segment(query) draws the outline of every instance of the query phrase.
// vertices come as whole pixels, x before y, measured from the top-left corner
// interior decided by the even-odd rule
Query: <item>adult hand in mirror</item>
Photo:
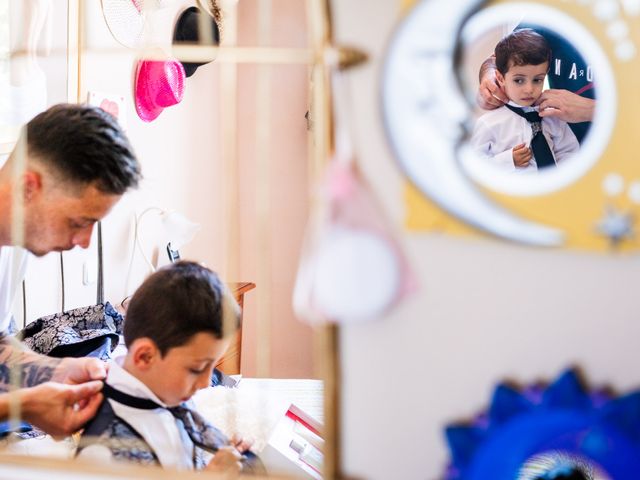
[[[539,106],[539,114],[541,118],[550,117],[555,117],[566,122],[571,123],[592,122],[595,108],[595,100],[587,98],[563,89],[551,89],[543,92],[535,104]]]
[[[496,73],[495,56],[493,55],[484,61],[480,68],[479,79],[479,87],[477,97],[477,103],[482,109],[491,110],[502,106],[509,101],[507,96],[504,90],[497,80]]]

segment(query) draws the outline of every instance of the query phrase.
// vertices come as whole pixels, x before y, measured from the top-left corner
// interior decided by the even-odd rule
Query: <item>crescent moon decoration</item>
[[[469,116],[469,109],[458,86],[453,67],[453,55],[461,21],[483,2],[479,0],[452,1],[446,0],[431,0],[420,3],[402,23],[392,39],[387,52],[382,85],[382,102],[387,134],[404,171],[420,190],[446,211],[473,226],[506,239],[539,246],[559,246],[565,241],[562,231],[519,218],[485,197],[466,176],[457,157],[456,147],[464,135],[463,125]]]
[[[446,436],[450,447],[452,462],[445,476],[445,480],[553,480],[564,479],[607,480],[635,480],[640,470],[640,390],[616,398],[602,390],[590,392],[583,387],[575,371],[569,370],[547,387],[533,386],[520,391],[502,383],[495,389],[490,407],[486,413],[479,415],[472,425],[451,425],[446,428]]]

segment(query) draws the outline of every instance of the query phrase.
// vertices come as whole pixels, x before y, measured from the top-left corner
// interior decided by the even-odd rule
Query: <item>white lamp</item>
[[[141,245],[140,225],[143,218],[147,213],[153,211],[159,214],[162,227],[165,233],[165,238],[169,239],[168,249],[170,261],[176,261],[179,257],[177,251],[192,240],[199,229],[200,225],[189,220],[181,213],[174,210],[165,210],[158,207],[150,207],[146,209],[135,218],[134,242],[151,271],[155,271],[157,269],[148,258],[144,252]],[[175,252],[173,256],[170,252]]]
[[[169,257],[172,262],[180,259],[179,250],[183,246],[190,242],[200,228],[200,225],[193,222],[177,211],[161,212],[162,224],[168,235],[171,240],[167,245],[167,250]]]
[[[132,271],[136,248],[136,246],[151,272],[155,272],[156,268],[146,255],[142,247],[142,242],[140,232],[140,227],[143,217],[150,212],[155,212],[159,214],[160,218],[160,223],[164,232],[163,238],[165,242],[168,239],[167,251],[172,262],[179,258],[178,248],[182,247],[192,240],[199,229],[200,225],[189,220],[182,214],[173,210],[166,210],[153,206],[145,209],[138,215],[134,217],[134,237],[130,260],[125,283],[125,296],[129,291],[130,279]]]

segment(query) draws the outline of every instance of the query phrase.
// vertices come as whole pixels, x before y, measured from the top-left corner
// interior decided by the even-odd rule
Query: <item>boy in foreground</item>
[[[239,326],[239,308],[217,275],[208,269],[195,263],[183,261],[169,265],[150,276],[134,294],[129,305],[124,326],[124,338],[128,351],[125,357],[118,359],[111,365],[103,390],[105,399],[96,416],[85,428],[77,455],[81,458],[116,460],[181,469],[203,469],[231,473],[258,466],[259,460],[249,450],[246,442],[230,442],[223,433],[207,422],[196,412],[190,399],[197,391],[210,385],[213,368],[225,352]],[[206,460],[207,452],[214,455],[210,461]]]

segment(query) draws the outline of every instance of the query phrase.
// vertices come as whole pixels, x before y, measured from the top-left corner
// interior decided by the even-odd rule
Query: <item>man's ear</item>
[[[34,198],[34,196],[42,190],[42,179],[41,174],[35,171],[31,170],[26,170],[23,175],[24,181],[23,188],[24,202],[27,203]]]
[[[135,366],[141,370],[147,370],[161,357],[160,352],[154,341],[146,337],[139,338],[134,341],[129,349],[132,360]]]

